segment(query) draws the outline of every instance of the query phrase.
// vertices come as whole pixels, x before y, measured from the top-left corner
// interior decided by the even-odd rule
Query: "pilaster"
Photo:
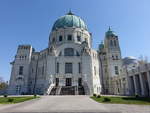
[[[139,72],[140,83],[141,87],[141,90],[142,92],[141,93],[143,97],[145,94],[143,81],[141,72],[140,74]]]
[[[138,94],[138,91],[136,81],[137,83],[136,78],[134,74],[133,77],[134,81],[133,79],[134,83],[135,89],[135,94]]]
[[[149,93],[148,91],[150,97],[150,72],[148,70],[147,75],[147,77],[149,89]]]

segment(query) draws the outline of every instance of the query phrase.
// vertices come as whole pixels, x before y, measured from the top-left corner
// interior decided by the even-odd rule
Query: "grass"
[[[146,105],[150,105],[150,98],[146,97],[136,97],[138,98],[134,97],[116,97],[106,96],[102,96],[99,98],[98,98],[94,96],[91,97],[91,98],[96,101],[100,103],[104,103],[117,104],[131,104]]]
[[[20,97],[0,97],[0,104],[10,104],[22,102],[33,99],[38,98],[40,98],[38,96],[34,97],[35,96],[22,96]]]

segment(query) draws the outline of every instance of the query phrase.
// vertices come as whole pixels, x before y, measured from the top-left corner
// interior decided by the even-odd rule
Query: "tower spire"
[[[110,25],[108,31],[111,31],[111,27]]]

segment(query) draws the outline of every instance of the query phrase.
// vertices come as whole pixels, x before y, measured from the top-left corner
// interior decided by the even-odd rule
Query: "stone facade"
[[[104,43],[102,42],[99,47],[99,59],[101,66],[100,64],[100,69],[101,75],[100,73],[102,84],[103,84],[102,91],[103,94],[115,94],[115,92],[114,79],[120,75],[120,71],[122,67],[122,60],[120,48],[119,43],[118,36],[109,28],[110,29],[106,32],[105,36]]]
[[[119,38],[110,28],[105,34],[104,40],[99,46],[98,50],[92,49],[92,36],[89,32],[86,25],[82,19],[71,12],[57,19],[53,26],[49,36],[49,40],[48,47],[43,50],[38,52],[30,45],[19,45],[17,51],[15,58],[13,62],[11,62],[12,68],[8,91],[8,94],[18,95],[21,94],[29,94],[62,95],[81,95],[104,94],[129,95],[133,95],[150,96],[150,64],[139,64],[137,61],[133,60],[135,62],[128,62],[132,58],[127,58],[125,64],[121,56],[121,52],[119,42]]]
[[[99,61],[98,52],[92,48],[92,37],[82,22],[80,18],[71,13],[69,13],[63,17],[64,19],[59,18],[55,23],[49,37],[48,47],[40,52],[36,52],[32,46],[28,45],[19,45],[15,59],[12,63],[12,69],[9,87],[8,93],[11,94],[59,94],[83,94],[90,95],[94,93],[96,94],[100,94],[101,90],[100,76],[99,71]],[[77,24],[82,24],[79,26],[74,26]],[[61,27],[62,23],[66,26]],[[62,22],[58,22],[58,20],[61,21]],[[55,26],[58,27],[59,28],[55,28]]]

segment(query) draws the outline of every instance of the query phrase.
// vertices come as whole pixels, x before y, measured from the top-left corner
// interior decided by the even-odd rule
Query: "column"
[[[149,89],[149,93],[148,91],[150,97],[150,71],[148,71],[147,74],[148,83]]]
[[[131,84],[132,86],[131,81],[131,79],[128,75],[127,77],[127,81],[126,81],[128,89],[128,90],[127,94],[130,95],[132,95],[131,88],[133,91]]]
[[[142,75],[143,74],[139,73],[140,82],[141,88],[142,93],[141,93],[143,97],[145,94],[144,87]]]
[[[135,75],[133,75],[133,79],[135,88],[135,94],[138,94],[138,91],[136,81],[137,83]]]

